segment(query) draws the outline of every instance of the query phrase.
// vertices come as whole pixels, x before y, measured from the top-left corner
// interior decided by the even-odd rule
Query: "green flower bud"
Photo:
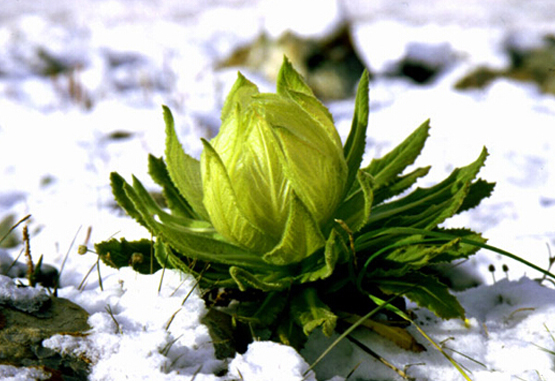
[[[288,264],[300,261],[324,245],[326,239],[322,231],[330,221],[344,197],[348,174],[348,169],[341,141],[329,112],[315,97],[304,81],[286,59],[279,74],[276,94],[259,93],[258,88],[240,74],[227,99],[222,111],[222,123],[219,134],[210,142],[203,141],[205,148],[200,159],[204,206],[215,229],[227,240],[250,251],[264,254],[265,261],[275,264]]]

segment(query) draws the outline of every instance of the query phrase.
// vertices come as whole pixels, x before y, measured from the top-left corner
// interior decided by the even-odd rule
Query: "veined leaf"
[[[276,88],[277,94],[284,96],[288,95],[292,91],[293,91],[305,94],[305,95],[314,96],[312,89],[308,86],[302,77],[293,67],[290,61],[285,56],[277,78]]]
[[[430,166],[427,167],[419,168],[405,175],[396,177],[386,186],[381,186],[374,190],[374,205],[378,205],[384,201],[393,197],[400,194],[411,187],[418,179],[427,175],[430,169]]]
[[[459,208],[458,213],[471,209],[479,205],[479,204],[484,198],[488,198],[492,193],[496,183],[491,183],[486,181],[482,179],[478,179],[471,184],[468,194],[463,203]]]
[[[230,265],[238,264],[263,271],[273,269],[270,265],[264,263],[260,256],[246,251],[223,240],[217,236],[211,228],[207,227],[205,221],[190,220],[180,217],[170,215],[161,210],[151,198],[139,181],[135,178],[133,187],[124,182],[123,189],[128,198],[133,204],[135,209],[154,236],[165,241],[181,254],[190,258]]]
[[[294,195],[290,204],[290,210],[288,218],[281,241],[269,252],[262,257],[268,263],[279,265],[287,265],[299,262],[306,258],[325,245],[325,239],[319,227],[313,217],[302,202]]]
[[[173,117],[168,107],[163,106],[166,129],[166,151],[167,169],[171,179],[181,194],[187,201],[198,216],[205,220],[210,221],[203,203],[203,192],[200,165],[199,161],[188,155],[184,151],[177,137],[175,130]]]
[[[234,111],[239,104],[243,108],[250,103],[252,96],[259,93],[258,87],[247,79],[240,73],[238,73],[238,77],[226,98],[221,113],[221,120],[224,122]],[[219,135],[224,135],[224,139],[228,140],[229,134],[235,134],[232,130],[227,130],[225,129],[231,125],[223,123],[218,134]]]
[[[455,169],[447,179],[430,188],[418,188],[407,196],[395,201],[382,204],[373,208],[368,225],[363,229],[367,231],[377,230],[386,227],[412,227],[426,229],[431,229],[458,212],[466,197],[472,182],[483,165],[487,156],[487,152],[484,148],[478,159],[466,167]]]
[[[324,334],[329,337],[334,331],[337,321],[337,316],[319,299],[315,288],[310,287],[302,290],[299,294],[295,296],[291,302],[291,314],[294,320],[302,327],[303,331],[307,336],[315,329],[321,325]]]
[[[383,157],[379,159],[374,159],[364,170],[371,174],[375,178],[376,189],[387,185],[403,172],[407,166],[411,165],[420,154],[428,137],[429,125],[429,120],[427,120],[399,145]]]
[[[259,273],[253,273],[243,268],[235,266],[231,266],[229,272],[241,291],[245,291],[249,288],[253,288],[265,291],[279,291],[288,287],[292,282],[292,278],[284,276],[277,276],[279,272],[275,272],[271,275],[258,272]]]
[[[402,246],[395,249],[388,253],[385,253],[374,261],[374,264],[367,274],[368,279],[379,277],[404,277],[407,272],[417,270],[431,263],[439,256],[449,251],[451,253],[458,253],[460,246],[460,239],[447,240],[443,242],[435,240],[426,240],[421,236],[414,235],[404,239],[400,239],[396,242]]]
[[[351,129],[344,146],[344,155],[347,162],[349,174],[347,179],[345,192],[349,191],[357,175],[365,149],[369,112],[369,81],[370,79],[369,72],[365,70],[362,76],[357,89],[357,93],[355,101],[355,109]]]
[[[149,154],[149,174],[155,182],[163,188],[164,197],[170,210],[177,215],[189,218],[199,217],[180,193],[171,180],[165,163],[162,158],[157,158]]]
[[[340,235],[334,227],[326,241],[325,247],[322,254],[321,250],[315,253],[300,263],[300,269],[295,278],[295,283],[301,283],[313,282],[318,280],[327,278],[332,275],[336,265],[346,262],[352,255],[343,241],[341,234]]]
[[[153,244],[150,240],[144,239],[137,241],[128,241],[123,238],[121,240],[113,239],[99,243],[94,245],[97,253],[102,261],[107,265],[118,269],[122,267],[130,266],[136,271],[143,274],[150,274],[155,272],[161,268],[159,264],[154,260],[153,251]]]
[[[345,191],[345,183],[348,173],[347,165],[344,159],[339,134],[333,128],[333,124],[329,123],[329,128],[325,128],[321,117],[318,122],[300,108],[299,109],[294,102],[269,94],[257,98],[257,102],[253,106],[253,111],[268,124],[276,138],[277,148],[275,157],[270,160],[279,160],[280,168],[298,197],[315,217],[319,224],[325,224],[330,218],[344,197]]]
[[[339,219],[345,222],[345,223],[353,232],[357,232],[368,223],[370,216],[374,199],[373,187],[374,181],[371,175],[359,169],[356,179],[355,184],[352,188],[352,192],[348,194],[336,212],[335,219]]]
[[[116,201],[127,213],[130,217],[134,218],[137,222],[143,226],[148,229],[148,226],[142,217],[140,212],[136,209],[133,202],[129,198],[124,190],[124,185],[126,183],[122,176],[115,172],[110,173],[110,180],[111,184],[112,192]]]
[[[386,278],[377,280],[377,283],[382,291],[388,294],[394,294],[403,292],[406,297],[415,302],[420,306],[427,308],[438,316],[445,319],[456,318],[465,318],[465,313],[463,308],[455,297],[448,292],[448,287],[440,282],[434,277],[420,273],[410,273],[400,278]]]
[[[218,232],[228,240],[234,244],[242,246],[245,250],[255,251],[261,254],[270,251],[276,244],[272,237],[249,220],[241,208],[238,198],[226,168],[221,158],[209,142],[203,139],[204,150],[201,162],[202,168],[203,183],[205,188],[204,199],[206,207],[209,212],[211,222]]]
[[[313,92],[302,77],[293,67],[288,59],[284,57],[282,66],[278,74],[276,90],[278,95],[286,97],[292,100],[315,121],[319,123],[321,127],[327,134],[330,139],[335,141],[340,139],[333,122],[333,117],[325,105],[315,97]]]

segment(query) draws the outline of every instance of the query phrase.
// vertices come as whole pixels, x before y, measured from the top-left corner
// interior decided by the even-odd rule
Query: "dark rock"
[[[27,264],[18,261],[14,261],[12,257],[7,252],[0,249],[0,274],[12,278],[26,278],[28,273]],[[54,288],[57,284],[59,276],[58,270],[53,266],[41,263],[40,267],[35,269],[34,279],[36,283],[40,284],[46,287]]]
[[[75,335],[85,335],[90,328],[87,322],[89,314],[77,305],[63,298],[50,298],[43,302],[39,310],[32,313],[23,311],[11,305],[0,306],[0,364],[30,367],[40,367],[51,373],[55,373],[62,376],[58,379],[69,380],[86,379],[89,365],[86,359],[80,359],[69,356],[61,355],[50,349],[42,346],[42,341],[56,334]]]
[[[277,39],[270,39],[267,35],[262,35],[256,40],[250,44],[239,48],[217,66],[222,67],[242,66],[264,75],[273,82],[276,78],[280,66],[285,55],[303,76],[318,98],[329,100],[343,99],[353,96],[358,82],[364,70],[364,65],[360,59],[352,42],[349,25],[344,25],[323,39],[302,38],[291,32],[287,32]]]

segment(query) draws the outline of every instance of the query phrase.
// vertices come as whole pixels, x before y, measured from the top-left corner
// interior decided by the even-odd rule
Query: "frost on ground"
[[[273,35],[292,27],[304,36],[320,36],[345,18],[351,19],[355,44],[363,61],[379,75],[371,84],[371,111],[366,160],[384,153],[428,117],[432,122],[431,136],[417,164],[432,165],[431,182],[474,158],[484,144],[491,152],[481,177],[498,183],[493,195],[479,208],[461,216],[449,226],[468,226],[490,238],[490,243],[510,251],[546,269],[549,263],[549,247],[555,243],[553,216],[555,204],[554,120],[555,99],[530,84],[500,78],[484,88],[463,92],[453,91],[453,85],[470,70],[485,62],[499,69],[507,63],[506,45],[536,46],[544,35],[555,32],[550,14],[550,0],[459,3],[444,7],[438,2],[318,2],[325,20],[309,15],[293,18],[280,15],[275,5],[261,1],[166,1],[57,1],[46,6],[33,0],[8,1],[0,7],[0,137],[0,216],[33,214],[29,224],[32,255],[62,270],[60,294],[89,311],[91,334],[84,337],[54,336],[44,344],[61,352],[79,354],[92,360],[91,380],[147,379],[152,380],[301,380],[309,364],[329,345],[329,340],[314,334],[300,357],[289,348],[266,342],[254,343],[245,354],[226,361],[216,360],[207,328],[198,322],[205,311],[197,290],[182,304],[195,280],[167,271],[159,291],[161,273],[148,276],[100,267],[104,290],[100,290],[96,268],[80,288],[87,271],[97,263],[95,254],[77,255],[76,246],[85,241],[86,227],[93,227],[89,244],[112,237],[147,238],[149,234],[115,209],[109,186],[110,171],[146,178],[147,153],[162,156],[164,134],[160,104],[167,104],[175,114],[178,132],[187,152],[200,153],[199,137],[217,133],[219,108],[236,75],[236,69],[218,71],[215,64],[238,46],[253,40],[262,29]],[[491,253],[482,252],[464,265],[476,281],[489,284],[457,294],[469,317],[469,327],[460,321],[439,321],[425,310],[416,310],[418,324],[477,380],[555,380],[554,332],[555,296],[552,290],[521,276],[538,277],[537,273]],[[384,358],[420,381],[462,379],[459,373],[413,329],[412,334],[429,349],[421,355],[405,352],[372,333],[358,330],[356,335]],[[358,367],[349,379],[392,380],[397,374],[344,340],[316,369],[318,380],[339,379]],[[407,55],[444,67],[432,82],[424,86],[378,74],[392,72]],[[352,100],[329,104],[341,133],[348,131],[352,110]],[[39,370],[0,366],[0,378],[10,380],[45,379]],[[53,65],[63,70],[57,75],[45,74]],[[20,247],[9,248],[10,257],[17,257]],[[11,290],[9,301],[19,292],[35,293],[29,290]],[[487,267],[495,264],[495,283]],[[510,266],[507,274],[501,270],[503,264]]]

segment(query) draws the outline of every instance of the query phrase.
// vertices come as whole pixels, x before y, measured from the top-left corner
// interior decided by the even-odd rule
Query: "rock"
[[[460,79],[455,85],[456,90],[464,90],[485,87],[498,78],[506,78],[522,82],[535,83],[541,92],[547,94],[555,94],[555,36],[548,35],[544,37],[544,42],[543,46],[531,48],[523,48],[516,46],[507,46],[507,53],[510,60],[510,64],[507,68],[501,69],[494,69],[483,66],[477,68]]]
[[[320,39],[304,38],[298,36],[291,32],[287,32],[277,39],[273,39],[264,34],[250,44],[239,48],[217,66],[224,67],[243,66],[251,70],[261,73],[273,82],[276,78],[284,56],[286,56],[303,76],[318,98],[329,100],[345,99],[355,94],[356,86],[364,70],[364,65],[360,59],[352,42],[349,25],[344,25],[325,38]]]
[[[61,375],[63,380],[80,379],[85,379],[88,372],[88,364],[86,360],[61,355],[52,350],[42,346],[42,341],[56,334],[77,335],[85,335],[90,328],[87,322],[89,315],[85,310],[68,300],[62,298],[50,297],[43,289],[39,289],[17,285],[8,277],[0,276],[0,364],[7,365],[43,368],[54,374]]]
[[[13,278],[27,278],[27,264],[18,261],[14,262],[13,258],[4,250],[0,249],[0,275],[4,275]],[[59,274],[58,270],[53,266],[41,263],[40,267],[35,274],[35,281],[45,287],[49,287],[53,288],[57,285]]]

